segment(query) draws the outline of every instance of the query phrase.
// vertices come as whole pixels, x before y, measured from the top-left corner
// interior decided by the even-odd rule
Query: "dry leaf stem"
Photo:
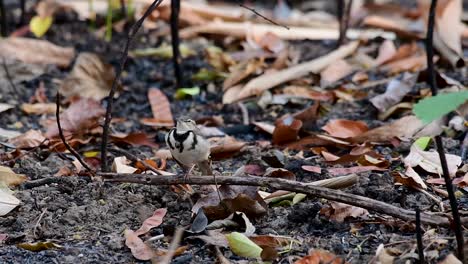
[[[66,148],[72,155],[76,157],[80,164],[89,172],[93,175],[95,174],[94,172],[85,161],[81,158],[80,154],[69,145],[63,133],[60,120],[60,94],[57,90],[56,99],[56,119],[59,135],[62,141]]]
[[[127,60],[128,56],[129,47],[135,36],[142,24],[145,19],[160,5],[163,0],[155,0],[148,8],[145,12],[143,16],[131,27],[128,33],[127,39],[123,53],[121,58],[119,67],[117,70],[116,75],[112,83],[112,86],[108,97],[108,101],[103,129],[102,141],[101,146],[101,170],[105,172],[109,170],[107,159],[107,146],[109,134],[109,128],[112,117],[112,110],[114,98],[115,93],[122,73]]]
[[[420,208],[418,207],[417,206],[415,210],[416,212],[416,230],[417,246],[419,259],[417,263],[421,264],[425,263],[424,254],[424,250],[422,236],[421,224],[420,217]]]
[[[457,243],[457,255],[459,259],[464,260],[464,254],[463,247],[464,243],[462,227],[456,199],[453,186],[449,174],[448,167],[442,140],[438,134],[435,138],[436,147],[441,163],[443,175],[445,182],[449,198],[453,219],[453,221]],[[435,19],[435,12],[437,4],[437,0],[432,0],[431,3],[429,14],[426,42],[426,48],[428,71],[428,77],[427,82],[429,83],[433,96],[437,95],[438,90],[435,77],[435,71],[433,59],[434,53],[433,42]]]
[[[312,185],[305,183],[275,178],[248,176],[236,177],[220,176],[215,178],[218,184],[233,185],[256,186],[268,187],[277,190],[283,190],[306,194],[314,197],[318,197],[359,207],[408,221],[415,221],[415,212],[413,211],[397,207],[384,202],[357,195],[351,194],[341,191]],[[205,176],[193,176],[185,180],[183,175],[166,176],[162,177],[158,175],[128,174],[106,173],[99,173],[105,181],[114,182],[124,182],[151,185],[167,185],[184,184],[207,185],[214,184],[214,178]],[[421,223],[433,226],[450,226],[450,221],[446,217],[433,214],[421,213]]]
[[[171,34],[172,42],[171,40],[173,54],[172,58],[174,70],[174,75],[176,82],[175,84],[176,88],[181,88],[183,84],[182,81],[182,73],[180,65],[181,59],[179,45],[180,47],[179,26],[180,2],[180,0],[171,0],[171,13],[170,22]]]

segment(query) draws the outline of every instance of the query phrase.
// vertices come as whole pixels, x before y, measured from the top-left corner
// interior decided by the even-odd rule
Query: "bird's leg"
[[[193,164],[187,171],[184,176],[184,181],[187,181],[188,178],[195,166],[195,164]]]

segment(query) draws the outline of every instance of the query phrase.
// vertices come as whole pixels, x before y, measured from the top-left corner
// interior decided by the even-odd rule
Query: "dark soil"
[[[65,176],[59,182],[30,188],[24,186],[15,190],[15,195],[22,204],[6,216],[0,218],[0,234],[7,234],[8,238],[0,248],[0,263],[138,263],[124,243],[123,231],[128,228],[135,230],[158,208],[167,208],[168,212],[162,225],[149,232],[154,236],[174,227],[191,224],[191,201],[184,196],[173,192],[169,187],[104,183],[92,180],[86,176]],[[278,263],[289,263],[287,258],[306,255],[310,248],[319,248],[329,250],[353,263],[366,263],[373,257],[379,244],[399,242],[402,248],[414,246],[414,225],[384,216],[371,214],[372,220],[348,220],[343,223],[336,223],[317,213],[327,202],[312,196],[292,207],[269,207],[268,215],[253,221],[257,234],[273,234],[289,236],[301,241],[290,251],[281,255]],[[147,90],[152,87],[160,88],[170,99],[173,113],[177,116],[186,114],[194,119],[219,115],[223,117],[227,127],[241,127],[242,119],[240,110],[236,105],[224,106],[220,103],[222,95],[219,82],[216,91],[208,91],[206,83],[192,83],[190,76],[207,65],[200,51],[198,56],[193,56],[183,61],[183,71],[187,87],[198,85],[203,88],[201,95],[189,100],[172,100],[175,92],[172,67],[168,60],[148,58],[128,59],[122,83],[126,90],[121,93],[114,106],[114,117],[124,117],[131,122],[131,126],[116,125],[113,129],[123,132],[145,131],[156,135],[155,139],[161,148],[165,148],[163,137],[166,131],[160,130],[156,131],[139,123],[139,118],[152,116],[147,97]],[[99,54],[107,61],[117,67],[125,39],[124,35],[114,32],[112,42],[108,43],[94,36],[85,22],[79,22],[72,18],[65,18],[54,25],[44,38],[58,45],[75,47],[77,52],[88,51]],[[346,191],[407,208],[420,207],[427,210],[435,205],[424,194],[394,185],[393,177],[387,173],[361,173],[358,184]],[[15,172],[25,174],[31,181],[51,177],[61,168],[71,164],[70,157],[43,149],[36,149],[11,164]],[[70,69],[59,69],[51,66],[42,74],[31,80],[18,83],[14,92],[7,83],[0,83],[0,99],[5,102],[16,104],[28,101],[41,81],[46,85],[48,98],[52,102],[57,89],[54,79],[63,79]],[[366,99],[353,102],[340,102],[333,105],[323,104],[329,111],[317,121],[317,127],[324,125],[329,119],[338,118],[365,121],[372,128],[384,123],[376,119],[377,112],[368,100],[372,93],[381,93],[383,86],[371,91]],[[303,153],[306,159],[295,157],[296,151],[289,151],[286,156],[286,168],[294,172],[298,180],[306,182],[332,177],[325,172],[319,175],[301,170],[302,165],[328,166],[323,159],[314,157],[312,153]],[[259,155],[264,155],[268,150],[251,144],[239,154],[229,159],[216,162],[213,167],[220,173],[233,173],[239,166],[259,161]],[[265,111],[252,104],[247,104],[251,120],[273,122],[281,114],[298,112],[311,104],[305,102],[271,107]],[[19,121],[21,133],[31,129],[42,129],[40,117],[24,114],[18,107],[1,114],[0,127],[9,128]],[[187,252],[173,259],[173,263],[214,263],[216,258],[211,248],[203,243],[191,241]],[[306,42],[294,43],[310,59],[326,53],[334,47],[334,42]],[[60,244],[60,249],[33,252],[18,248],[16,243],[50,241]],[[158,37],[149,32],[140,32],[136,39],[135,47],[156,46],[168,37]],[[236,138],[253,143],[257,140],[269,139],[269,136],[251,127],[239,133],[231,134]],[[153,150],[147,147],[133,147],[127,146],[127,150],[141,158],[153,156]],[[459,154],[460,140],[446,139],[447,153]],[[439,253],[443,256],[454,250],[455,242],[449,238],[448,245]],[[168,239],[153,242],[154,247],[167,248],[170,242],[170,233]],[[241,263],[240,258],[223,249],[225,256],[234,263]],[[93,142],[78,151],[99,149],[99,142]],[[377,151],[390,156],[395,150],[388,147],[379,147]],[[437,229],[436,234],[454,236],[448,230]],[[179,167],[170,161],[168,171],[179,171]],[[407,145],[398,150],[401,155],[406,155],[409,149]],[[12,150],[5,146],[0,146],[0,154]],[[460,207],[468,208],[468,201],[462,198]],[[448,71],[449,76],[461,76],[456,72]],[[467,84],[467,79],[458,77],[459,82]],[[397,168],[402,165],[395,161],[391,168]]]

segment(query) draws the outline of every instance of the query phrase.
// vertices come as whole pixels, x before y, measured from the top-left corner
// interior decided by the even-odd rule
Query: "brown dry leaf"
[[[351,141],[356,143],[371,142],[387,142],[391,140],[396,137],[397,138],[409,139],[410,138],[424,127],[424,124],[415,116],[406,116],[389,124],[379,127],[370,130],[360,135],[358,135],[352,138]]]
[[[410,92],[416,83],[417,77],[418,79],[418,74],[405,73],[402,77],[402,79],[394,79],[389,82],[386,88],[385,93],[378,95],[370,99],[371,103],[381,112],[384,112],[401,101],[406,95],[406,94]]]
[[[321,87],[325,87],[330,85],[340,80],[353,72],[353,67],[343,59],[338,60],[332,63],[328,66],[320,73],[321,79],[320,85]]]
[[[438,4],[436,12],[436,29],[437,33],[448,47],[454,51],[458,54],[462,54],[461,39],[461,35],[463,31],[464,27],[461,21],[462,14],[463,10],[462,4],[462,0],[450,0],[445,2],[445,4]]]
[[[417,43],[413,41],[412,43],[406,44],[401,45],[397,50],[394,55],[387,59],[381,62],[381,65],[401,60],[409,57],[413,55],[421,52],[421,48],[417,45]]]
[[[288,95],[293,95],[299,97],[304,98],[321,101],[332,101],[334,98],[334,93],[330,91],[321,91],[315,90],[305,86],[298,86],[290,85],[292,86],[288,86],[283,89],[283,94]]]
[[[142,225],[139,229],[134,232],[137,236],[145,234],[151,230],[152,228],[157,227],[162,224],[164,216],[165,216],[167,212],[167,208],[160,208],[155,211],[153,215],[145,220]]]
[[[91,98],[98,101],[108,96],[115,76],[115,72],[113,66],[105,62],[96,54],[87,52],[82,52],[77,58],[71,73],[65,78],[61,84],[60,91],[65,97],[78,96],[86,98]]]
[[[313,72],[318,72],[322,70],[332,63],[340,59],[347,57],[355,51],[360,43],[355,41],[341,47],[336,50],[329,53],[328,54],[310,61],[299,64],[280,71],[272,71],[264,74],[248,82],[242,89],[235,100],[245,99],[251,96],[255,96],[259,95],[265,91],[278,85],[301,77]]]
[[[37,103],[31,104],[27,103],[23,103],[21,106],[21,108],[25,113],[30,114],[52,114],[56,112],[56,104],[54,103]]]
[[[392,174],[394,177],[396,182],[408,187],[416,189],[427,189],[427,186],[422,179],[418,173],[411,167],[407,167],[405,174],[401,174],[400,172],[393,172]]]
[[[233,65],[235,65],[235,61],[226,53],[220,48],[216,46],[209,46],[205,49],[205,53],[206,59],[210,65],[214,67],[217,71],[221,72],[225,72]]]
[[[427,66],[426,54],[417,54],[410,57],[399,60],[386,64],[380,68],[384,71],[388,71],[391,74],[395,74],[406,71],[413,72],[419,71],[426,68]],[[436,60],[436,58],[433,59]]]
[[[407,157],[403,160],[406,166],[413,167],[419,166],[429,173],[432,173],[442,175],[442,169],[439,156],[437,152],[433,151],[424,151],[420,149],[417,145],[413,144]],[[447,162],[448,169],[450,176],[454,176],[456,174],[458,167],[462,163],[461,157],[456,155],[450,154],[445,154]]]
[[[87,98],[89,99],[80,99],[72,103],[60,116],[61,120],[61,124],[64,135],[75,134],[77,133],[80,134],[84,133],[98,126],[98,120],[105,115],[105,110],[100,103],[94,100]],[[58,128],[56,122],[50,124],[47,128],[46,137],[50,139],[59,135]]]
[[[254,36],[255,40],[260,47],[261,48],[268,51],[275,53],[279,53],[280,52],[286,48],[286,43],[275,34],[271,32],[267,32],[266,34],[262,35],[259,37]]]
[[[115,157],[112,166],[112,171],[116,172],[117,173],[133,173],[138,170],[135,168],[127,165],[130,163],[125,156],[121,156],[123,157]]]
[[[52,17],[57,10],[62,6],[54,0],[43,0],[38,3],[35,9],[35,10],[38,15],[39,16],[43,18],[46,17]]]
[[[291,116],[287,116],[287,117],[279,119],[276,123],[275,129],[273,132],[273,144],[279,145],[282,144],[297,140],[299,132],[303,124],[303,122]]]
[[[232,87],[231,87],[227,90],[224,92],[222,102],[224,104],[229,104],[233,103],[238,100],[237,99],[238,95],[243,88],[243,86],[241,85],[236,85]]]
[[[296,264],[318,264],[322,263],[335,264],[346,264],[349,262],[346,262],[341,258],[328,251],[327,251],[320,249],[312,249],[314,250],[310,250],[308,255],[297,261],[293,263]]]
[[[324,126],[321,128],[329,134],[334,137],[341,138],[349,138],[357,136],[363,134],[369,130],[366,123],[362,121],[356,121],[341,119],[334,119],[336,120],[331,120]]]
[[[275,129],[275,126],[271,124],[264,122],[252,122],[255,126],[263,131],[264,131],[270,134],[274,134],[273,133]]]
[[[350,217],[355,218],[364,218],[370,213],[365,209],[361,208],[342,203],[336,202],[330,202],[330,206],[329,207],[325,207],[320,210],[320,214],[324,215],[328,217],[332,220],[340,223],[344,221],[345,219]]]
[[[301,168],[306,171],[310,172],[319,173],[319,175],[322,171],[321,167],[317,166],[303,165]]]
[[[442,261],[438,262],[438,264],[462,264],[463,262],[461,261],[451,253],[449,255],[445,257]],[[466,252],[466,249],[465,250]]]
[[[379,28],[388,31],[394,32],[402,37],[407,38],[423,39],[423,31],[424,31],[422,23],[413,22],[413,21],[399,17],[397,19],[393,18],[389,18],[381,16],[376,15],[372,15],[366,17],[362,23],[366,26]]]
[[[17,59],[26,63],[43,64],[55,64],[61,67],[68,67],[75,56],[75,50],[72,48],[61,47],[44,40],[16,37],[8,37],[0,40],[0,57]]]
[[[232,156],[240,151],[247,143],[245,142],[237,141],[235,138],[227,136],[227,137],[214,138],[210,138],[209,141],[211,145],[211,158],[214,160],[221,160]]]
[[[20,174],[16,174],[11,168],[3,166],[0,166],[0,185],[5,185],[10,187],[12,186],[16,186],[26,181],[27,179],[26,175]]]
[[[379,48],[378,55],[375,61],[378,64],[376,65],[380,65],[386,62],[391,59],[396,55],[397,51],[397,50],[393,41],[391,40],[385,40],[381,45]]]
[[[141,260],[150,260],[155,254],[153,250],[145,243],[138,236],[134,231],[127,229],[124,232],[125,240],[125,244],[131,251],[133,256],[138,259]]]
[[[157,147],[158,145],[152,140],[150,138],[146,133],[142,132],[136,132],[134,133],[128,133],[130,134],[122,133],[115,133],[111,135],[110,136],[111,140],[116,143],[125,143],[129,144],[133,146],[142,146]]]
[[[330,175],[335,176],[352,174],[353,173],[360,173],[370,171],[385,171],[388,169],[378,167],[376,166],[353,166],[355,167],[341,168],[331,168],[327,169]]]
[[[25,133],[13,138],[9,139],[9,141],[8,142],[21,149],[24,148],[34,148],[40,146],[46,139],[43,135],[41,131],[37,130],[30,130]]]
[[[223,84],[223,90],[225,91],[248,77],[252,74],[254,73],[258,73],[262,69],[265,64],[263,59],[252,59],[254,60],[245,61],[231,67],[229,76],[226,78]]]
[[[153,114],[153,118],[144,118],[140,119],[140,123],[147,125],[161,127],[172,127],[175,125],[174,122],[173,117],[170,106],[170,102],[166,96],[160,89],[154,88],[150,88],[148,92],[148,97]]]
[[[267,169],[264,174],[263,177],[279,178],[283,179],[296,181],[296,177],[294,173],[288,170],[281,168],[267,168]]]
[[[385,264],[393,264],[395,259],[394,253],[393,255],[391,249],[386,249],[384,246],[384,244],[380,244],[377,249],[376,252],[375,260],[379,262],[376,263]]]

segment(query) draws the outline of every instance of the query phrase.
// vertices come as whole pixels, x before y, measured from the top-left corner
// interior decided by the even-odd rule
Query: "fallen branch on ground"
[[[376,200],[365,197],[327,188],[310,185],[306,183],[275,178],[258,177],[250,176],[237,177],[217,176],[216,180],[218,184],[233,185],[259,186],[268,187],[277,190],[283,190],[301,193],[351,205],[367,209],[375,212],[389,215],[407,221],[415,221],[415,211],[404,209]],[[165,176],[138,174],[101,173],[98,175],[103,177],[105,181],[112,182],[122,182],[143,184],[150,185],[170,185],[181,184],[210,185],[215,183],[213,177],[201,176],[192,176],[185,180],[183,175]],[[421,213],[421,223],[436,226],[449,226],[450,222],[448,218],[437,215],[425,213]]]

